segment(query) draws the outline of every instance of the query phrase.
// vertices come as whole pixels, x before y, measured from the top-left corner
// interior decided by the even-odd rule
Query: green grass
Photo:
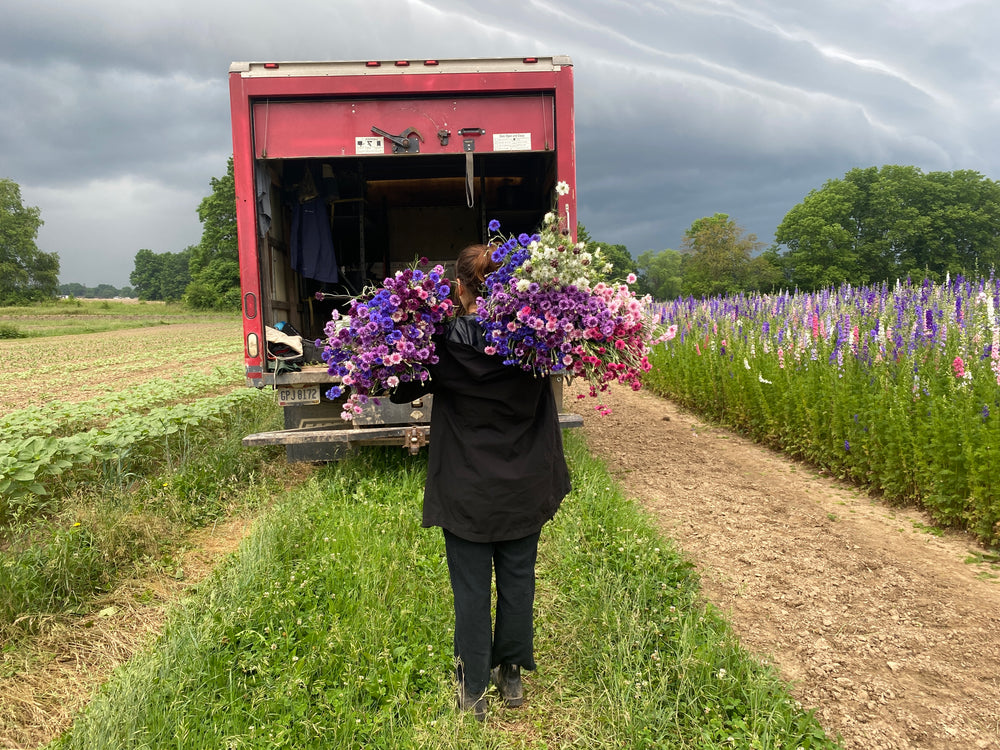
[[[22,521],[0,526],[0,642],[35,633],[46,624],[56,623],[72,612],[86,611],[93,596],[111,589],[122,577],[134,575],[144,566],[170,556],[187,531],[265,505],[287,479],[280,448],[250,451],[241,446],[241,435],[278,426],[281,414],[268,394],[242,400],[221,418],[169,435],[125,462],[106,462],[65,493],[57,493],[55,486],[46,498],[48,512],[32,514]]]
[[[393,449],[369,450],[319,471],[307,484],[283,497],[239,549],[170,620],[157,645],[118,671],[55,748],[361,748],[595,748],[834,748],[811,715],[796,706],[772,669],[741,649],[721,616],[701,603],[693,567],[622,494],[602,464],[589,457],[579,435],[566,435],[575,488],[554,521],[543,531],[538,570],[536,649],[539,670],[526,677],[528,704],[520,710],[494,709],[483,726],[453,710],[450,588],[440,531],[419,527],[425,461]]]
[[[18,307],[0,307],[0,338],[31,338],[122,330],[180,323],[203,323],[209,321],[234,320],[235,313],[217,313],[193,310],[180,303],[107,301],[72,299],[61,299],[50,302]]]

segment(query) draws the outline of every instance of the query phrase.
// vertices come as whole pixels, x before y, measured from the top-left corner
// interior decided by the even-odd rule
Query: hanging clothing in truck
[[[290,242],[291,266],[304,277],[322,282],[333,283],[339,281],[339,276],[328,210],[325,200],[318,196],[302,202],[294,201]]]
[[[271,224],[271,199],[270,195],[271,177],[267,167],[258,162],[255,170],[256,196],[258,223],[258,229],[261,237],[266,236]]]

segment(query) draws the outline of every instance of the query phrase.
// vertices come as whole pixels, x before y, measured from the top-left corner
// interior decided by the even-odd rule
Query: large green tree
[[[751,271],[753,256],[764,247],[753,234],[745,234],[744,230],[726,214],[717,213],[712,216],[696,219],[685,233],[682,246],[683,260],[682,294],[697,296],[710,296],[745,291],[756,286]]]
[[[38,231],[42,224],[39,208],[23,205],[19,184],[9,179],[0,179],[0,305],[17,304],[51,298],[56,295],[58,287],[59,259],[57,254],[40,251],[36,243]]]
[[[806,291],[847,282],[862,284],[915,274],[941,280],[947,272],[972,272],[977,265],[981,270],[1000,263],[1000,184],[970,170],[924,173],[914,166],[888,166],[850,169],[843,178],[828,181],[789,211],[776,231],[776,241],[786,248],[783,259],[791,283]]]
[[[185,292],[185,300],[192,306],[199,309],[238,310],[240,306],[240,281],[236,224],[236,205],[233,160],[230,156],[225,177],[211,179],[212,193],[203,199],[198,209],[198,214],[203,226],[203,233],[200,243],[192,248],[189,264],[191,279]]]

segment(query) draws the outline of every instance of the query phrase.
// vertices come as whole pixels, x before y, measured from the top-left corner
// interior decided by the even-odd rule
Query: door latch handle
[[[393,144],[393,153],[419,153],[419,143],[424,140],[420,133],[414,128],[408,128],[398,135],[392,134],[372,124],[371,129],[372,132],[385,138]]]

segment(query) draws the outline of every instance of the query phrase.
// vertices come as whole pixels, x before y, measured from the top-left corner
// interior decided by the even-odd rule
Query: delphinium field
[[[659,317],[676,334],[651,357],[655,367],[645,380],[650,387],[769,444],[830,470],[894,501],[920,504],[941,525],[968,529],[985,545],[1000,542],[1000,281],[993,275],[983,279],[949,278],[943,283],[907,280],[862,287],[844,286],[812,293],[728,296],[697,300],[689,298],[658,305]]]

